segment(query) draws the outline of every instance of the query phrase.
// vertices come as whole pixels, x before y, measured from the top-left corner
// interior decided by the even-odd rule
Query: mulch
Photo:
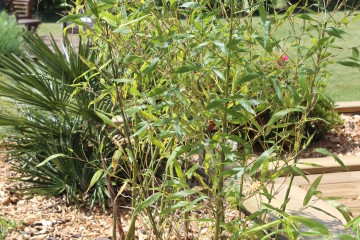
[[[312,142],[309,147],[305,152],[302,157],[306,158],[313,157],[323,157],[323,155],[319,153],[313,152],[317,148],[324,148],[340,157],[345,156],[360,156],[360,112],[355,114],[341,114],[340,116],[344,123],[337,129],[333,129],[321,139],[316,141]]]

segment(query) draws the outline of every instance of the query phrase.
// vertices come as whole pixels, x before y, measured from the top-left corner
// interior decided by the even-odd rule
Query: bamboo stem
[[[225,154],[221,149],[220,158],[220,164],[218,167],[218,176],[219,180],[218,185],[218,191],[216,213],[216,217],[215,230],[214,239],[216,240],[220,239],[221,231],[220,225],[224,218],[223,213],[224,215],[223,199],[222,194],[224,182],[224,179],[222,174],[224,169],[225,158]],[[228,54],[227,63],[226,81],[225,86],[225,98],[228,98],[229,92],[230,78],[231,58]],[[229,29],[230,34],[229,37],[229,41],[231,41],[233,32],[233,20],[234,4],[234,0],[231,0],[230,3],[231,7]],[[222,130],[223,134],[226,134],[228,125],[227,118],[227,113],[225,110],[222,121]],[[225,108],[227,108],[227,103],[225,103]],[[224,144],[226,139],[223,139]]]

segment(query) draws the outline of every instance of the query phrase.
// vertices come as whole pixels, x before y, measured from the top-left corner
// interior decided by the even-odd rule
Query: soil
[[[10,166],[7,162],[0,160],[0,217],[13,220],[18,223],[22,223],[17,231],[10,230],[5,239],[95,239],[100,240],[111,239],[112,233],[112,214],[110,209],[103,210],[102,208],[96,207],[92,210],[86,207],[68,206],[64,198],[60,198],[39,196],[33,197],[16,194],[13,190],[21,187],[21,183],[9,181],[9,178],[17,175],[10,170]],[[322,139],[313,143],[310,147],[303,155],[307,157],[321,157],[321,155],[313,152],[314,148],[324,148],[340,156],[360,156],[360,114],[342,114],[343,124],[340,128],[332,130]],[[189,239],[211,239],[213,230],[208,223],[198,223],[191,221],[189,226],[190,232]],[[151,232],[147,221],[140,216],[138,220],[136,231],[136,235],[137,239],[150,239]],[[122,216],[123,227],[126,233],[130,223],[131,216],[131,212],[128,205],[125,201],[122,208]],[[190,213],[194,219],[205,218],[210,218],[214,219],[213,212],[208,208]],[[227,206],[226,215],[226,219],[230,220],[238,217],[238,212]],[[183,239],[178,235],[184,235],[181,233],[171,235],[166,239]],[[5,157],[0,155],[0,159]],[[214,204],[209,201],[209,205]],[[175,223],[177,219],[172,219]]]

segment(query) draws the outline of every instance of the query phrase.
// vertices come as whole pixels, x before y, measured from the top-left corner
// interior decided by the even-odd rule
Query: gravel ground
[[[13,220],[18,223],[22,223],[17,231],[10,230],[5,239],[17,240],[20,239],[59,239],[64,240],[77,239],[90,240],[88,239],[103,240],[111,239],[112,233],[112,213],[111,209],[104,210],[98,207],[92,210],[86,207],[75,208],[77,207],[67,205],[65,199],[61,198],[38,196],[33,197],[16,194],[13,190],[21,186],[21,183],[9,181],[9,177],[13,176],[16,174],[10,170],[10,165],[0,160],[0,216],[8,220]],[[215,202],[211,200],[204,200],[201,208],[190,212],[189,219],[194,221],[189,222],[188,240],[197,239],[212,239],[214,230],[211,223],[207,221],[201,222],[196,221],[200,219],[215,219],[214,212],[211,210],[215,208]],[[175,215],[167,218],[175,225],[172,232],[164,236],[164,239],[175,240],[184,239],[184,228],[183,219],[184,215],[177,211]],[[136,231],[136,239],[140,240],[153,239],[148,222],[140,215],[137,220]],[[122,225],[126,234],[130,225],[131,217],[130,204],[122,198],[123,202],[120,202],[122,214]],[[239,212],[225,203],[225,213],[226,221],[229,222],[239,217]],[[168,233],[167,227],[164,232]],[[177,232],[173,231],[177,228]]]

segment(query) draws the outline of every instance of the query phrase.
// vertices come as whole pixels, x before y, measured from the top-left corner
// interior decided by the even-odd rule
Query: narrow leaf
[[[267,20],[267,17],[265,9],[263,3],[263,1],[259,1],[259,10],[258,8],[260,16],[260,17],[263,23],[264,25]]]
[[[320,175],[312,184],[307,193],[305,197],[303,202],[303,206],[306,206],[309,202],[314,194],[322,178],[322,175]]]
[[[47,158],[42,162],[35,167],[38,167],[43,166],[43,165],[52,160],[59,157],[66,157],[66,155],[61,153],[60,154],[56,154],[52,155]]]
[[[148,207],[154,203],[159,200],[159,199],[162,195],[163,194],[159,192],[157,193],[156,193],[146,199],[137,206],[134,212],[134,216],[135,215],[139,214],[142,210]]]
[[[97,116],[98,114],[98,117],[102,119],[104,123],[105,123],[116,128],[117,127],[115,123],[110,120],[107,116],[100,112],[96,111],[95,112]]]
[[[264,161],[274,152],[276,148],[275,147],[271,147],[271,148],[263,152],[255,161],[253,165],[249,174],[251,176],[255,174],[260,168]]]
[[[276,122],[282,118],[286,115],[292,112],[299,112],[302,110],[298,108],[288,108],[290,109],[286,109],[278,112],[273,115],[267,124],[268,127],[270,127]]]
[[[348,169],[338,156],[332,153],[325,149],[321,148],[318,148],[313,151],[320,153],[333,157],[335,160],[336,161],[345,169],[343,170],[349,171]]]
[[[91,188],[99,179],[102,175],[103,173],[103,169],[99,169],[101,170],[96,171],[92,178],[90,183],[86,192],[87,193]]]

